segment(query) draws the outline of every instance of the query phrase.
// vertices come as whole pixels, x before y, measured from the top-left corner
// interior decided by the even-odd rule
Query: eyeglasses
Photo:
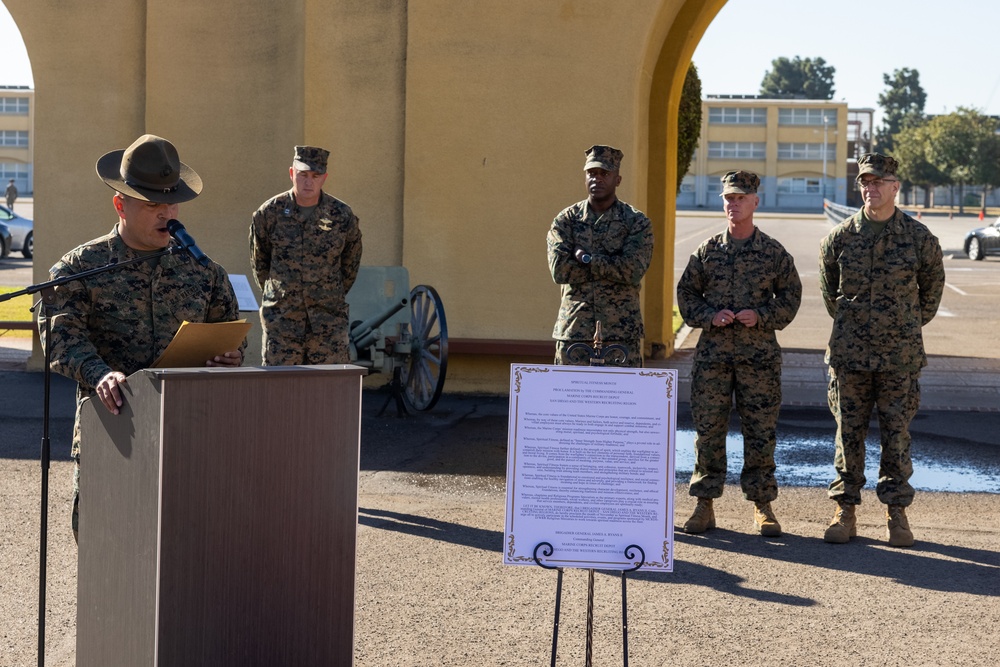
[[[868,180],[863,180],[859,179],[856,181],[860,189],[881,188],[885,183],[898,182],[898,179],[875,178]]]

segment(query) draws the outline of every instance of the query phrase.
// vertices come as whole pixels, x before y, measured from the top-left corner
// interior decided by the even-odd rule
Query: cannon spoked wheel
[[[433,287],[418,284],[410,293],[412,344],[410,356],[402,369],[401,378],[405,400],[414,409],[424,411],[434,407],[441,394],[446,376],[448,343],[447,324],[441,299]]]

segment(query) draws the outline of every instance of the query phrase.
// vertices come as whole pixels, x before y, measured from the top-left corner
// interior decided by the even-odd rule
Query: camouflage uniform
[[[57,287],[51,324],[51,369],[78,382],[77,407],[71,455],[80,464],[80,411],[83,399],[92,397],[100,380],[111,371],[123,372],[127,376],[151,365],[164,351],[183,321],[198,322],[220,322],[237,320],[239,312],[236,296],[225,270],[214,261],[204,268],[184,252],[134,264]],[[79,246],[62,257],[49,271],[53,279],[79,273],[106,265],[113,260],[123,262],[143,254],[125,245],[117,225],[110,233]]]
[[[912,473],[908,427],[919,406],[919,371],[926,363],[921,327],[934,317],[942,296],[945,279],[940,243],[927,227],[898,209],[878,235],[862,210],[833,229],[820,246],[820,285],[827,312],[835,319],[825,359],[830,366],[829,406],[837,422],[835,467],[838,477],[829,485],[829,496],[840,503],[860,505],[864,483],[865,440],[873,407],[877,407],[881,439],[881,459],[876,493],[883,504],[909,506],[915,493],[908,481]]]
[[[696,430],[696,462],[688,493],[699,498],[716,498],[722,495],[727,471],[726,438],[734,394],[744,440],[744,463],[740,482],[746,500],[768,503],[777,497],[774,456],[776,423],[781,402],[781,351],[774,333],[791,323],[801,303],[801,283],[792,258],[780,243],[756,228],[741,247],[735,246],[728,230],[704,241],[691,257],[677,287],[678,306],[687,325],[701,329],[692,372],[691,407]],[[758,315],[758,323],[751,329],[737,322],[725,327],[713,327],[711,321],[717,312],[727,308],[735,312],[752,308]]]
[[[362,253],[361,233],[357,218],[348,205],[324,192],[309,216],[302,214],[290,191],[271,198],[254,213],[250,231],[250,256],[255,278],[263,294],[261,317],[264,332],[262,354],[265,365],[349,363],[349,315],[345,297],[357,277]]]
[[[642,366],[640,342],[644,334],[640,303],[640,283],[651,261],[653,246],[652,224],[642,212],[619,200],[601,215],[592,210],[587,199],[562,210],[554,220],[547,236],[548,262],[553,281],[561,286],[561,305],[552,335],[557,341],[557,364],[570,363],[565,357],[565,348],[578,341],[592,344],[597,322],[601,321],[604,344],[623,344],[629,349],[628,366]],[[572,251],[577,245],[591,249],[592,258],[590,264],[585,265],[572,259]]]

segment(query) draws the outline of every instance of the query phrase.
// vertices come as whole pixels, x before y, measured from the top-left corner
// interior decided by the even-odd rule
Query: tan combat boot
[[[713,505],[713,500],[709,498],[699,498],[695,509],[692,515],[683,526],[684,533],[695,534],[702,533],[716,526]]]
[[[782,533],[781,526],[777,520],[769,502],[759,502],[755,504],[754,521],[755,527],[762,536],[769,537],[779,537]]]
[[[886,513],[888,542],[890,546],[897,547],[911,547],[914,543],[914,538],[905,513],[905,507],[898,505],[888,505]]]
[[[824,541],[830,543],[847,543],[849,539],[857,535],[856,524],[856,506],[852,504],[838,503],[838,508],[833,517],[829,526],[826,530],[824,536]]]

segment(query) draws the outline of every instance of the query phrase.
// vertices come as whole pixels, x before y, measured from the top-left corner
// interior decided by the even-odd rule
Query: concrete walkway
[[[929,364],[923,371],[921,378],[921,409],[1000,412],[1000,359],[989,359],[939,355],[929,357]],[[827,371],[822,351],[785,349],[783,356],[783,404],[801,406],[827,406]],[[648,362],[646,366],[677,369],[679,378],[679,401],[688,402],[690,398],[690,374],[697,334],[681,339],[678,349],[670,359],[659,362]],[[0,370],[25,370],[31,354],[31,339],[0,336]]]
[[[932,410],[983,411],[1000,412],[1000,359],[991,359],[936,355],[928,357],[928,365],[921,374],[921,409]],[[783,405],[814,406],[826,406],[828,377],[823,351],[787,349],[783,353],[782,380]],[[682,329],[677,350],[670,359],[660,362],[650,362],[648,366],[678,369],[679,379],[679,400],[686,403],[690,398],[690,375],[697,332],[687,337],[688,332]]]

